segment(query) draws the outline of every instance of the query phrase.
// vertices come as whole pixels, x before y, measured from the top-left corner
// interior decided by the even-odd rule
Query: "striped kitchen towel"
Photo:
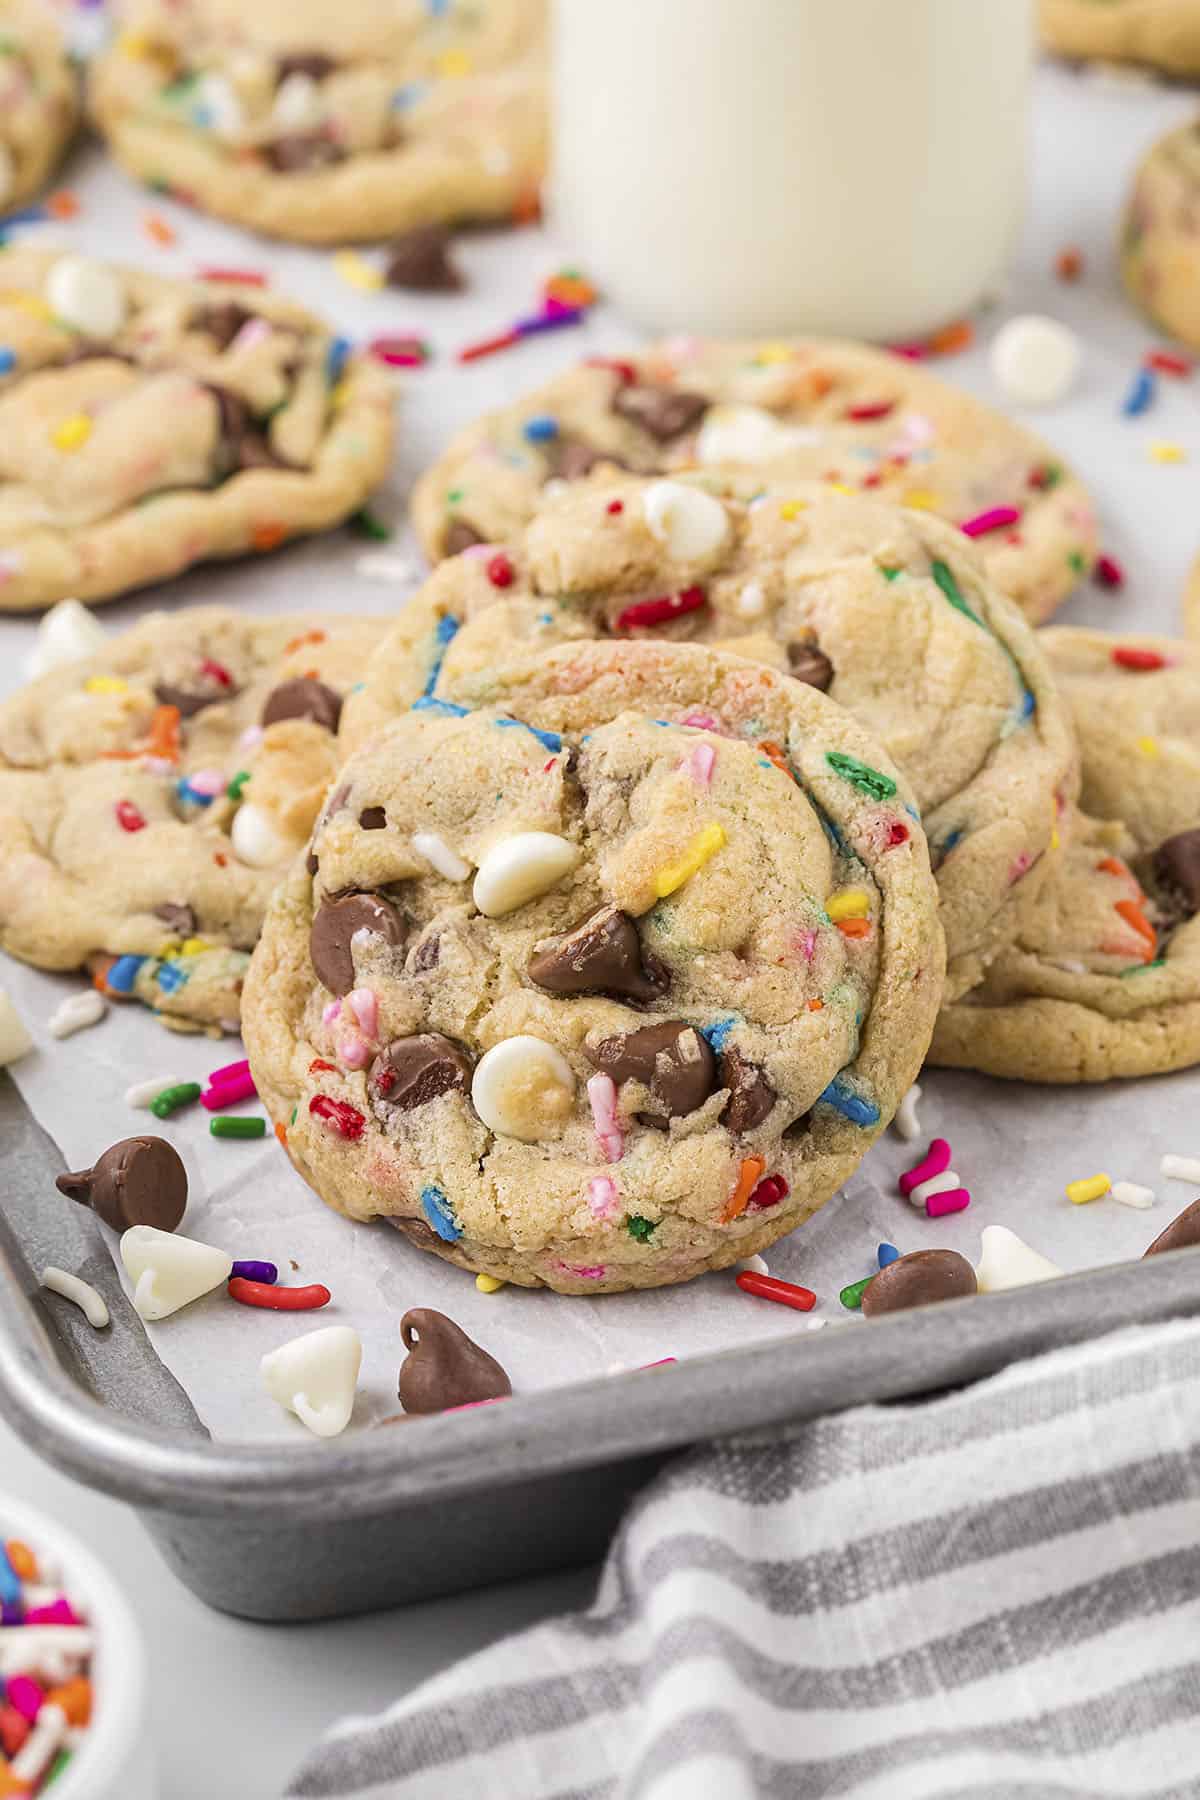
[[[1180,1323],[1126,1332],[1017,1366],[968,1390],[924,1403],[862,1408],[792,1429],[700,1448],[671,1465],[635,1504],[615,1539],[592,1610],[535,1627],[465,1661],[377,1717],[344,1721],[312,1754],[288,1791],[295,1800],[706,1800],[848,1796],[871,1800],[966,1796],[981,1800],[1085,1800],[1200,1796],[1200,1325]]]

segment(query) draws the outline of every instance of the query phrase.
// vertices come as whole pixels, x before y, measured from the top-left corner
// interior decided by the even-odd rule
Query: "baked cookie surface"
[[[356,511],[386,471],[392,440],[392,386],[383,366],[355,355],[308,312],[264,290],[170,280],[78,256],[9,247],[0,259],[0,339],[13,355],[0,377],[0,610],[29,610],[69,597],[100,601],[179,572],[202,560],[269,551],[291,537],[324,530]]]
[[[342,696],[361,673],[382,630],[382,621],[315,615],[251,619],[218,607],[151,615],[98,655],[54,669],[0,705],[0,947],[38,967],[60,970],[88,967],[107,992],[145,1001],[167,1021],[237,1030],[242,979],[272,888],[308,834],[337,764],[336,727]]]
[[[1053,688],[1036,635],[989,580],[969,543],[938,519],[812,484],[773,482],[750,503],[685,482],[641,480],[614,470],[595,474],[548,498],[510,550],[475,548],[442,563],[420,594],[404,608],[345,710],[341,736],[350,750],[382,729],[427,689],[481,703],[504,691],[506,663],[518,646],[541,648],[563,640],[663,637],[722,645],[828,691],[885,749],[911,783],[929,841],[947,941],[949,996],[966,991],[1015,931],[1021,893],[1040,886],[1057,815],[1073,801],[1077,763],[1064,708]]]
[[[1039,26],[1043,43],[1057,53],[1075,58],[1138,62],[1172,75],[1187,76],[1200,72],[1200,4],[1195,0],[1039,0]]]
[[[1121,226],[1120,261],[1125,288],[1137,305],[1162,330],[1192,346],[1200,348],[1200,121],[1175,128],[1150,147],[1137,168]]]
[[[75,128],[79,112],[76,80],[52,14],[35,0],[0,0],[0,218],[37,194],[50,179]]]
[[[1024,907],[1017,941],[993,963],[982,985],[939,1016],[930,1060],[1015,1078],[1059,1082],[1094,1081],[1186,1068],[1200,1058],[1200,648],[1174,640],[1060,627],[1040,634],[1062,695],[1071,709],[1081,749],[1085,813],[1068,814],[1045,888]]]
[[[494,697],[475,708],[427,698],[345,764],[310,846],[273,902],[247,985],[243,1028],[256,1082],[296,1167],[329,1205],[355,1219],[387,1217],[422,1247],[500,1279],[585,1294],[677,1282],[748,1255],[801,1222],[837,1189],[890,1118],[918,1067],[941,991],[942,941],[926,848],[904,780],[859,725],[820,693],[743,659],[689,645],[582,643],[512,660]]]
[[[479,541],[508,541],[528,522],[549,479],[576,479],[604,460],[643,474],[739,467],[763,479],[814,479],[941,516],[974,532],[993,579],[1036,622],[1046,618],[1090,569],[1097,550],[1096,525],[1087,491],[1062,461],[1042,440],[907,359],[865,345],[827,341],[756,344],[677,339],[620,359],[602,359],[577,366],[460,433],[414,489],[412,519],[432,561]]]
[[[228,0],[125,0],[118,37],[91,71],[90,104],[96,121],[122,165],[143,182],[161,182],[205,210],[270,235],[322,244],[377,237],[436,221],[509,216],[535,192],[545,161],[544,7],[541,0],[451,0],[443,6],[416,0],[255,0],[250,7]]]

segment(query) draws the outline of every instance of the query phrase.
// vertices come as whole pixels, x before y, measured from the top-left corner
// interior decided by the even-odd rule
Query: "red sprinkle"
[[[309,1106],[310,1113],[320,1118],[338,1135],[350,1141],[356,1141],[362,1136],[365,1125],[365,1116],[350,1104],[319,1094],[311,1100]]]
[[[985,511],[961,523],[960,528],[964,535],[973,538],[989,533],[994,530],[1017,523],[1021,516],[1020,510],[1011,506],[1000,506]]]
[[[624,509],[624,504],[622,500],[618,499],[614,499],[608,503],[606,510],[608,514],[613,516],[621,514]]]
[[[1079,279],[1084,269],[1084,257],[1082,251],[1076,246],[1072,245],[1062,248],[1055,261],[1055,272],[1060,281],[1073,282]]]
[[[115,803],[115,812],[118,823],[127,832],[135,832],[145,828],[147,821],[138,807],[129,799],[121,799]]]
[[[231,674],[225,666],[210,658],[205,657],[200,664],[201,672],[217,682],[221,686],[227,688],[233,686],[233,679]]]
[[[915,342],[893,344],[888,347],[891,353],[906,360],[915,361],[925,360],[929,355],[929,348],[924,342]]]
[[[637,380],[637,371],[634,365],[624,360],[600,357],[586,358],[586,366],[595,367],[609,370],[617,374],[623,384],[634,384]]]
[[[887,848],[895,847],[907,841],[910,834],[907,826],[898,820],[893,822],[889,829]]]
[[[514,330],[508,330],[502,334],[470,344],[459,351],[457,360],[462,364],[478,360],[503,350],[521,341],[520,334]]]
[[[1048,490],[1054,486],[1057,478],[1053,469],[1047,465],[1039,465],[1029,472],[1028,485],[1032,488],[1039,490]]]
[[[1125,576],[1121,565],[1109,555],[1105,554],[1098,557],[1093,569],[1093,575],[1098,584],[1109,589],[1119,588],[1124,584]]]
[[[848,408],[844,416],[850,421],[869,421],[885,418],[894,411],[895,402],[890,400],[857,404]]]
[[[766,1210],[780,1202],[790,1192],[788,1182],[782,1174],[776,1174],[763,1178],[751,1193],[746,1206],[746,1211],[757,1211]]]
[[[317,1058],[310,1063],[308,1073],[319,1072],[337,1072],[335,1065],[323,1059]]]
[[[799,1285],[752,1271],[743,1271],[736,1276],[736,1285],[745,1292],[805,1312],[811,1311],[817,1300],[815,1292]]]
[[[1111,653],[1111,660],[1120,666],[1134,671],[1145,672],[1166,668],[1166,659],[1157,651],[1131,646],[1116,646]]]
[[[505,589],[512,585],[515,573],[511,561],[502,551],[490,558],[485,569],[491,584],[498,588]]]
[[[619,631],[658,625],[680,616],[701,609],[706,603],[706,591],[698,585],[689,587],[675,594],[654,598],[631,604],[617,615],[614,628]]]
[[[1144,360],[1147,366],[1157,371],[1181,378],[1189,376],[1192,372],[1193,364],[1190,358],[1178,353],[1156,350],[1148,353]]]
[[[267,275],[260,271],[248,269],[217,267],[202,267],[198,272],[199,278],[206,281],[229,283],[258,287],[266,287],[268,279]]]
[[[263,1309],[283,1311],[299,1311],[314,1310],[328,1305],[332,1297],[329,1289],[321,1284],[290,1288],[250,1280],[240,1277],[232,1277],[227,1284],[230,1297],[242,1304]]]

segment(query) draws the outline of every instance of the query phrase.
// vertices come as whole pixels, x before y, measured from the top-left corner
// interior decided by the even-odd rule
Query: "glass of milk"
[[[966,313],[1000,280],[1012,249],[1024,197],[1033,0],[555,0],[553,204],[557,231],[610,298],[645,328],[731,334],[811,332],[894,341],[926,333]]]

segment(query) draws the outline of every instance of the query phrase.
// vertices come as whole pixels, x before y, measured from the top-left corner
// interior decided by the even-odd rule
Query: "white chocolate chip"
[[[208,126],[216,135],[227,138],[237,136],[245,127],[244,113],[236,90],[224,76],[212,73],[202,76],[197,91],[197,99]]]
[[[0,1067],[8,1066],[27,1054],[33,1047],[33,1042],[11,999],[5,990],[0,989]]]
[[[133,1305],[142,1318],[149,1321],[162,1320],[228,1281],[234,1262],[225,1252],[191,1239],[145,1225],[135,1225],[121,1235],[120,1250],[122,1260],[134,1288]]]
[[[4,204],[10,196],[15,186],[15,165],[14,160],[6,145],[0,142],[0,205]]]
[[[413,849],[428,862],[436,871],[447,879],[456,882],[466,881],[470,874],[470,867],[438,834],[429,832],[413,833],[412,842]]]
[[[99,1292],[89,1283],[71,1272],[49,1265],[42,1270],[41,1285],[47,1289],[72,1302],[82,1310],[90,1325],[97,1330],[106,1328],[110,1321],[108,1308]]]
[[[63,1001],[51,1016],[47,1023],[51,1036],[62,1039],[99,1022],[108,1010],[105,1000],[97,990],[92,989],[71,996]]]
[[[271,118],[274,123],[289,130],[299,130],[316,123],[321,116],[321,105],[317,84],[310,75],[298,70],[288,75],[280,84],[275,94],[271,109]]]
[[[531,1143],[555,1134],[564,1121],[574,1099],[575,1080],[569,1064],[556,1048],[538,1037],[522,1034],[504,1040],[482,1055],[473,1074],[471,1096],[475,1110],[488,1130]]]
[[[981,1257],[975,1271],[979,1293],[995,1292],[1052,1279],[1061,1275],[1063,1271],[1028,1245],[1009,1229],[1002,1226],[985,1227],[981,1236]]]
[[[92,613],[77,600],[67,599],[57,604],[44,615],[39,625],[34,645],[25,662],[24,669],[27,679],[34,680],[54,668],[91,656],[106,645],[106,633]]]
[[[267,1393],[286,1410],[294,1413],[311,1432],[322,1438],[331,1438],[343,1432],[352,1417],[363,1348],[357,1332],[349,1326],[332,1326],[310,1332],[281,1346],[261,1359],[260,1376]]]
[[[48,271],[45,282],[45,296],[56,317],[79,332],[96,339],[110,339],[119,331],[126,317],[126,297],[121,277],[105,264],[84,256],[68,255],[57,259]]]
[[[743,405],[714,406],[707,411],[697,438],[696,459],[703,465],[722,463],[757,463],[796,448],[811,446],[822,441],[823,433],[813,428],[788,426],[764,409]]]
[[[752,618],[761,616],[766,608],[766,596],[761,583],[757,581],[749,581],[741,590],[735,602],[735,610],[741,617]]]
[[[729,533],[729,518],[722,503],[702,490],[667,480],[652,482],[643,495],[644,516],[650,532],[665,547],[671,559],[688,562],[709,558],[725,543]]]
[[[1081,362],[1081,345],[1075,333],[1052,318],[1041,315],[1021,315],[1008,321],[995,336],[989,353],[990,369],[1005,398],[1017,405],[1033,408],[1054,406],[1064,400],[1075,382]]]
[[[233,850],[241,862],[252,868],[269,868],[280,864],[287,859],[293,847],[290,841],[279,830],[271,816],[265,809],[248,802],[239,806],[232,823],[230,837]]]
[[[475,904],[481,913],[492,918],[504,916],[551,889],[574,867],[579,855],[577,847],[555,834],[536,831],[517,834],[502,840],[485,852],[477,871],[472,891]]]

